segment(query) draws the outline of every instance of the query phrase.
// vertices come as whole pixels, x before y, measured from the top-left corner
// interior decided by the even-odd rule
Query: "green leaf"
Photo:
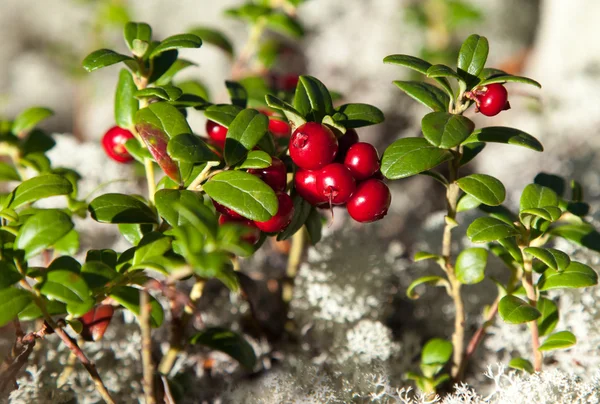
[[[462,143],[473,132],[475,125],[471,120],[461,115],[450,114],[446,112],[433,112],[424,116],[421,124],[424,137],[433,145],[440,148],[450,149]]]
[[[403,138],[396,141],[385,150],[382,160],[381,171],[386,178],[391,179],[396,179],[408,177],[433,168],[445,161],[452,159],[454,155],[449,151],[440,149],[430,144],[426,139],[420,138]]]
[[[457,205],[457,209],[456,207],[457,212],[462,212],[473,209],[478,207],[482,204],[479,200],[472,196],[468,194],[463,194],[460,198]]]
[[[304,117],[310,116],[312,121],[321,122],[326,115],[334,115],[334,110],[330,93],[323,83],[311,76],[300,76],[294,97],[293,106]]]
[[[576,344],[577,340],[574,334],[568,331],[562,331],[551,335],[547,337],[543,344],[537,349],[540,351],[547,351],[559,349],[565,349],[570,347]]]
[[[151,159],[153,158],[148,149],[141,144],[137,139],[133,138],[126,141],[125,146],[126,150],[130,153],[135,160],[143,164],[145,161],[145,159]]]
[[[14,265],[8,261],[2,260],[0,263],[0,290],[5,289],[20,281],[23,278]]]
[[[529,209],[552,207],[558,207],[558,196],[552,189],[536,184],[530,184],[525,187],[522,193],[520,201],[520,211],[522,212]]]
[[[129,286],[120,286],[112,289],[110,297],[139,317],[141,312],[140,309],[140,290]],[[155,328],[160,327],[163,321],[164,315],[162,307],[154,297],[150,295],[150,306],[151,304],[150,322],[151,326]]]
[[[510,255],[517,263],[522,264],[524,260],[522,252],[518,245],[515,237],[507,237],[509,238],[504,238],[497,241],[500,245],[502,245]]]
[[[25,181],[18,186],[14,191],[14,197],[9,205],[10,208],[15,209],[25,204],[33,202],[41,199],[59,195],[69,195],[73,190],[72,183],[60,175],[52,174],[48,174],[35,177]]]
[[[485,276],[485,269],[487,264],[488,252],[485,248],[468,248],[461,252],[456,259],[455,268],[457,279],[463,284],[475,284],[481,282]]]
[[[147,123],[165,132],[168,137],[172,138],[180,134],[186,134],[193,133],[182,113],[175,107],[165,102],[158,102],[149,105],[149,106],[138,111],[135,118],[136,128],[140,124]]]
[[[82,64],[85,70],[89,72],[118,63],[122,61],[133,60],[132,58],[115,52],[111,50],[107,49],[101,49],[91,53],[84,59]]]
[[[156,223],[156,215],[147,205],[138,199],[129,195],[113,193],[109,193],[100,196],[91,201],[88,208],[93,219],[102,223]]]
[[[479,200],[480,202],[490,206],[498,206],[504,201],[506,194],[505,188],[499,180],[491,176],[483,174],[473,174],[457,180],[458,186],[466,193]]]
[[[477,243],[496,241],[505,238],[518,235],[518,231],[513,226],[495,218],[489,217],[481,217],[473,221],[467,230],[467,235],[472,242]]]
[[[504,321],[510,324],[519,324],[524,323],[538,319],[542,314],[535,308],[524,301],[512,295],[506,295],[499,301],[499,313]]]
[[[416,262],[432,259],[438,260],[442,258],[442,257],[437,254],[432,253],[423,251],[418,251],[414,256],[413,261]]]
[[[188,81],[177,82],[177,86],[182,89],[185,95],[193,95],[201,98],[205,100],[210,99],[208,90],[204,84],[197,80],[186,80]]]
[[[426,284],[433,286],[442,286],[447,287],[448,283],[445,279],[439,276],[425,276],[417,279],[412,282],[407,289],[406,294],[408,298],[413,299],[418,299],[421,295],[415,292],[415,290],[419,285]]]
[[[343,114],[343,119],[336,121],[346,128],[356,128],[378,124],[384,121],[384,115],[382,111],[372,105],[359,103],[352,103],[340,106],[337,110],[339,113]]]
[[[474,34],[469,36],[462,45],[459,52],[457,65],[460,73],[461,70],[473,76],[478,76],[484,68],[487,58],[489,50],[489,45],[487,39],[478,35]]]
[[[271,156],[267,153],[261,150],[255,150],[249,152],[244,162],[241,164],[239,168],[244,169],[256,169],[267,168],[272,164],[272,160]]]
[[[524,371],[530,374],[532,374],[535,372],[533,366],[530,361],[520,357],[518,357],[510,360],[508,366],[513,369]]]
[[[22,289],[14,288],[8,288],[0,291],[0,327],[5,325],[17,317],[20,312],[32,302],[32,295],[28,292]]]
[[[20,311],[18,315],[18,319],[22,321],[29,321],[44,317],[40,309],[35,303],[36,302],[31,301],[24,309]],[[42,296],[42,300],[48,313],[53,316],[54,315],[66,314],[67,313],[65,304],[57,301],[49,300]]]
[[[440,77],[447,77],[455,79],[461,81],[463,81],[462,77],[457,74],[453,69],[445,65],[441,64],[436,64],[428,68],[426,73],[427,77],[433,78]]]
[[[101,261],[89,261],[84,264],[81,269],[81,276],[90,288],[95,289],[104,287],[111,281],[117,277],[118,273],[112,267]]]
[[[133,266],[139,265],[147,262],[151,262],[152,258],[164,255],[169,249],[170,251],[172,239],[159,232],[150,232],[144,236],[136,248],[132,263]]]
[[[164,52],[169,50],[183,48],[199,48],[202,44],[202,40],[198,36],[191,34],[178,34],[166,38],[157,46],[153,49],[149,56],[150,58],[154,58]]]
[[[309,216],[312,211],[312,205],[305,200],[299,195],[295,194],[293,198],[294,208],[294,214],[291,223],[277,236],[277,240],[283,240],[287,239],[297,232],[300,231],[307,220]]]
[[[553,228],[548,232],[554,236],[561,237],[574,243],[595,251],[600,252],[600,233],[598,233],[592,225],[585,223],[579,224],[569,224],[560,226]]]
[[[185,59],[178,59],[154,82],[158,86],[163,86],[171,83],[175,75],[184,69],[191,66],[195,66],[195,63]],[[186,93],[185,89],[179,86],[176,86],[181,89],[184,93]]]
[[[25,259],[28,259],[38,254],[51,246],[69,233],[74,226],[69,216],[63,212],[58,210],[40,210],[39,212],[30,217],[20,229],[19,234],[15,242],[15,248],[21,250],[25,251]]]
[[[384,58],[383,62],[389,64],[394,64],[409,68],[425,75],[427,74],[427,70],[432,66],[429,62],[413,56],[400,54],[396,54],[394,55],[390,55]]]
[[[133,245],[137,245],[142,238],[144,234],[152,230],[152,225],[144,224],[137,224],[121,223],[117,225],[120,232],[127,241]]]
[[[563,271],[559,271],[550,268],[545,271],[538,281],[537,285],[540,291],[565,288],[582,288],[596,285],[598,282],[598,275],[591,267],[576,261],[571,261],[570,265]]]
[[[241,215],[251,220],[260,221],[266,221],[276,214],[278,209],[278,200],[273,190],[256,176],[242,171],[226,171],[215,175],[208,181],[203,186],[204,191],[213,199],[220,204],[229,208]]]
[[[81,264],[77,260],[72,257],[68,256],[60,256],[52,261],[50,265],[49,265],[47,269],[48,271],[61,270],[67,270],[76,273],[80,273],[81,269]],[[88,253],[89,256],[90,251],[95,251],[91,249]]]
[[[217,220],[211,209],[205,205],[201,194],[185,190],[162,189],[155,194],[155,201],[158,212],[171,226],[175,227],[187,224],[192,224],[197,228],[203,229],[205,233],[215,236],[217,232]],[[201,225],[196,222],[200,221]]]
[[[520,76],[506,75],[498,75],[493,77],[492,77],[482,81],[477,85],[480,87],[495,83],[502,83],[511,82],[527,84],[532,85],[536,87],[541,88],[541,84],[534,80],[524,77]]]
[[[225,10],[225,14],[228,16],[243,19],[252,22],[256,21],[260,17],[270,14],[274,10],[270,7],[251,3],[246,3],[239,7]]]
[[[13,122],[12,131],[15,135],[17,135],[28,132],[35,127],[38,123],[47,118],[55,114],[53,111],[47,108],[39,107],[33,107],[28,109],[27,109],[17,116]]]
[[[256,356],[252,347],[242,336],[230,330],[224,328],[212,327],[204,330],[194,335],[189,341],[193,344],[198,344],[226,353],[234,359],[238,361],[242,366],[249,370],[253,369],[256,363]]]
[[[175,160],[190,163],[201,163],[211,161],[220,161],[219,157],[213,152],[199,136],[187,133],[189,134],[180,134],[170,139],[167,148],[168,154]]]
[[[52,300],[56,300],[66,304],[68,313],[74,316],[80,316],[86,313],[93,306],[95,302],[91,295],[90,289],[84,280],[79,274],[66,270],[55,270],[47,273],[44,279],[39,286],[40,293]]]
[[[267,15],[265,19],[267,28],[274,31],[284,35],[287,35],[293,38],[301,38],[304,34],[304,30],[300,22],[295,18],[287,14],[283,13],[272,13]]]
[[[130,129],[134,127],[134,117],[139,108],[139,101],[133,96],[137,89],[131,72],[126,69],[122,69],[120,72],[115,97],[114,112],[116,124],[121,127]]]
[[[505,127],[488,127],[476,130],[462,144],[467,144],[477,142],[488,142],[508,144],[520,146],[539,152],[543,151],[543,146],[537,139],[530,135],[517,129]]]
[[[559,250],[552,248],[528,247],[523,250],[529,254],[543,262],[548,266],[553,269],[559,272],[563,271],[568,268],[571,262],[570,257],[565,253]]]
[[[38,129],[30,130],[24,141],[22,142],[21,147],[21,152],[23,156],[38,153],[45,153],[53,148],[56,144],[53,138],[47,134],[43,131]]]
[[[152,87],[147,87],[147,88],[135,91],[134,96],[139,99],[148,98],[159,98],[163,100],[170,101],[175,101],[179,99],[182,95],[183,91],[177,87],[171,85],[165,84],[167,85]]]
[[[521,219],[529,215],[537,216],[542,218],[550,222],[553,222],[559,219],[562,215],[562,211],[560,208],[552,206],[546,206],[548,207],[526,209],[520,212]]]
[[[313,207],[307,219],[305,224],[310,240],[313,245],[317,244],[321,240],[322,234],[323,223],[321,217],[317,209]]]
[[[238,114],[244,109],[236,105],[223,104],[213,105],[207,108],[204,113],[206,118],[213,121],[218,123],[226,127],[229,127]]]
[[[244,86],[237,82],[233,81],[225,81],[225,82],[232,104],[241,108],[246,108],[248,99],[248,94]]]
[[[58,253],[70,255],[73,255],[77,253],[80,247],[80,242],[79,233],[74,229],[73,229],[54,244],[54,250]]]
[[[421,363],[428,365],[445,364],[452,358],[453,347],[451,342],[438,338],[433,338],[428,341],[423,348],[421,354]]]
[[[229,127],[225,144],[224,155],[226,163],[230,166],[236,164],[245,158],[249,150],[252,150],[263,136],[268,132],[269,120],[267,116],[253,109],[245,109],[239,113],[231,123]]]
[[[482,142],[472,142],[474,143],[463,144],[463,153],[460,162],[460,166],[464,166],[468,163],[480,153],[485,148],[486,144]]]
[[[0,181],[19,181],[22,179],[21,178],[15,167],[7,163],[1,162],[0,163]]]
[[[394,84],[411,97],[434,111],[447,111],[450,100],[449,96],[437,87],[427,83],[412,81],[394,81]]]
[[[422,175],[428,176],[434,179],[446,187],[449,185],[447,178],[443,175],[435,171],[429,170],[419,173]]]
[[[286,117],[290,122],[292,126],[292,129],[296,128],[307,122],[306,120],[299,111],[289,104],[283,101],[278,98],[268,94],[265,96],[265,100],[268,106],[274,109],[280,110]]]
[[[134,42],[136,39],[143,42],[150,43],[152,39],[152,30],[149,24],[144,23],[128,22],[124,28],[124,38],[127,45],[130,50],[135,51]],[[144,55],[138,55],[140,57]]]
[[[553,331],[559,319],[559,313],[558,308],[552,300],[542,297],[537,301],[537,308],[541,314],[540,318],[537,320],[538,326],[539,335],[543,336],[547,335]]]
[[[221,32],[217,30],[211,28],[203,27],[196,27],[188,31],[191,33],[201,38],[203,42],[217,47],[222,50],[226,53],[231,57],[233,57],[233,47],[229,39]]]

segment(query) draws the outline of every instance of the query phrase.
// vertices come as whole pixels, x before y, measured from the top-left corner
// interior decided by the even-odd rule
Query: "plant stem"
[[[143,376],[143,387],[146,404],[156,404],[154,393],[154,365],[152,359],[152,346],[150,322],[151,307],[147,290],[143,289],[140,294],[140,318],[139,318],[142,337],[142,354]]]
[[[523,253],[524,257],[522,284],[526,292],[529,303],[532,307],[537,307],[537,296],[532,277],[532,261],[528,254]],[[536,319],[528,323],[530,328],[532,344],[532,352],[534,360],[534,369],[537,373],[542,370],[543,355],[538,349],[540,345],[539,340],[539,331],[537,321]]]
[[[154,196],[156,192],[156,187],[155,176],[154,165],[152,159],[147,158],[144,160],[144,164],[148,189],[148,198],[151,205],[154,205]]]
[[[253,56],[259,44],[260,38],[261,38],[266,26],[266,21],[264,18],[260,18],[252,25],[248,39],[242,50],[233,65],[231,74],[233,79],[239,79],[245,71],[250,60]]]
[[[293,290],[295,281],[301,261],[302,256],[306,239],[305,228],[303,227],[292,236],[291,248],[289,253],[286,273],[286,277],[283,284],[282,295],[283,302],[287,305],[291,302],[293,295]]]

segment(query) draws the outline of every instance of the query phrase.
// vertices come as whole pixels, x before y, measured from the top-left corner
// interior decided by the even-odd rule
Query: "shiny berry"
[[[295,189],[300,196],[312,205],[316,206],[327,202],[327,198],[318,192],[316,184],[319,171],[302,170],[300,169],[295,173],[294,181]]]
[[[494,83],[485,86],[486,90],[476,95],[478,102],[478,108],[481,113],[487,116],[494,116],[498,114],[502,111],[510,108],[510,104],[508,102],[508,94],[506,89],[502,84]]]
[[[84,340],[89,341],[97,341],[101,339],[110,323],[114,313],[114,308],[110,305],[98,305],[82,316],[79,320],[83,325],[81,335]]]
[[[349,169],[340,163],[334,163],[328,165],[321,170],[317,177],[317,191],[332,205],[340,205],[346,203],[355,191],[356,185],[355,181]]]
[[[223,225],[227,223],[235,224],[244,227],[244,232],[240,239],[252,245],[256,244],[260,237],[260,230],[256,226],[253,221],[246,219],[237,219],[227,215],[223,214],[219,217],[219,225]]]
[[[228,130],[227,128],[211,120],[207,120],[206,125],[206,131],[208,136],[218,145],[223,149],[225,142]]]
[[[133,134],[128,130],[115,126],[108,130],[103,137],[102,141],[102,145],[107,155],[113,160],[120,163],[128,163],[134,160],[125,147],[125,143],[130,139],[134,138]]]
[[[224,206],[220,204],[214,200],[212,200],[212,202],[216,210],[223,215],[229,216],[232,218],[237,220],[242,219],[247,219],[242,216],[236,212],[231,209]]]
[[[282,76],[279,81],[279,85],[281,89],[282,90],[288,92],[294,91],[297,85],[299,80],[299,76],[294,74],[289,74]]]
[[[363,142],[359,142],[350,147],[347,153],[343,164],[349,169],[356,180],[359,181],[367,179],[374,175],[380,168],[380,160],[376,149],[371,144]]]
[[[261,230],[268,233],[276,233],[286,228],[291,221],[294,213],[294,205],[290,196],[283,192],[276,192],[279,205],[277,213],[269,220],[262,222],[254,221],[255,225]]]
[[[276,117],[269,118],[269,123],[268,128],[272,135],[279,138],[288,138],[291,134],[291,128],[288,122]]]
[[[376,221],[382,218],[386,215],[391,202],[391,195],[388,187],[382,181],[375,179],[370,179],[363,182],[358,185],[355,192],[347,204],[347,209],[351,217],[358,222],[366,223]]]
[[[285,164],[279,159],[275,157],[272,157],[272,163],[269,167],[261,169],[249,169],[248,172],[259,177],[267,184],[276,191],[281,191],[285,190],[287,183],[287,174]]]
[[[338,138],[338,145],[339,145],[337,154],[335,160],[337,162],[343,163],[346,155],[351,146],[359,142],[359,138],[357,132],[353,129],[347,129],[345,134],[339,137]]]
[[[308,170],[317,170],[332,162],[338,149],[338,143],[336,138],[332,131],[325,126],[321,124],[313,122],[307,122],[295,130],[290,139],[289,148],[290,156],[294,163],[301,168]]]

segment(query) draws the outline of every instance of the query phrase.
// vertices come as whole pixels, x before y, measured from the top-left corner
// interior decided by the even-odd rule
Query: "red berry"
[[[125,147],[126,141],[134,138],[133,134],[128,130],[115,126],[108,130],[103,137],[102,141],[102,145],[107,155],[116,162],[123,163],[128,163],[134,160]]]
[[[335,161],[337,162],[343,163],[347,153],[351,146],[359,142],[359,138],[357,132],[353,129],[349,128],[351,129],[347,129],[345,134],[338,138],[338,143],[339,145],[338,150]]]
[[[494,116],[502,111],[510,108],[508,101],[508,94],[506,89],[502,84],[494,83],[485,86],[486,90],[480,94],[477,94],[479,112],[487,116]]]
[[[254,221],[255,225],[261,230],[268,233],[276,233],[287,227],[291,221],[294,213],[294,207],[293,202],[290,196],[283,192],[276,192],[279,205],[277,213],[269,220],[262,222]]]
[[[79,320],[82,323],[83,327],[81,334],[83,339],[87,341],[96,341],[102,338],[114,314],[114,308],[110,305],[98,305],[82,316]]]
[[[327,198],[318,192],[317,187],[317,181],[318,171],[302,170],[301,169],[296,172],[294,180],[295,189],[301,197],[314,206],[316,206],[327,202]]]
[[[228,130],[227,128],[211,120],[207,120],[206,125],[206,131],[208,136],[218,145],[223,149],[225,142]]]
[[[382,181],[375,179],[370,179],[359,184],[354,194],[347,203],[347,209],[351,217],[358,222],[366,223],[376,221],[382,218],[386,215],[391,202],[391,195],[388,187]]]
[[[299,80],[299,76],[297,75],[291,74],[287,74],[280,78],[280,83],[279,85],[282,91],[294,91],[297,85]]]
[[[219,225],[223,225],[227,223],[231,223],[239,225],[244,227],[244,233],[241,237],[242,240],[252,245],[256,244],[260,237],[260,230],[256,226],[253,221],[244,218],[240,219],[235,218],[225,214],[222,214],[219,218]]]
[[[338,149],[338,143],[336,138],[332,131],[325,126],[321,124],[313,122],[307,122],[295,130],[290,139],[289,148],[290,156],[295,164],[301,168],[308,170],[317,170],[332,162]]]
[[[212,200],[212,202],[216,210],[223,215],[229,216],[233,219],[239,220],[240,219],[244,220],[247,218],[245,218],[236,212],[231,209],[224,206],[220,204],[214,200]]]
[[[268,125],[269,130],[273,136],[281,138],[288,138],[291,134],[291,128],[289,124],[285,121],[276,117],[269,119],[269,127]]]
[[[371,144],[363,142],[359,142],[350,147],[345,157],[344,164],[351,172],[355,179],[358,181],[367,179],[374,175],[380,168],[380,163],[377,151]]]
[[[319,173],[317,177],[317,191],[323,196],[333,205],[340,205],[347,202],[355,191],[356,185],[355,181],[349,169],[340,163],[333,163],[323,168]]]
[[[285,164],[279,159],[275,157],[272,157],[272,163],[269,167],[262,169],[249,169],[248,172],[259,177],[272,188],[276,191],[284,191],[286,187],[287,183],[287,174]]]

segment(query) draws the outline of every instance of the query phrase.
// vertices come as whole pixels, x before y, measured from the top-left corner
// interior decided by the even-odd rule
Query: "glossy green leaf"
[[[420,138],[403,138],[396,141],[385,150],[382,160],[381,171],[386,178],[391,179],[396,179],[408,177],[433,168],[445,161],[452,159],[454,155],[449,151],[440,149],[430,144],[426,139]]]
[[[518,357],[510,360],[508,366],[513,369],[524,371],[530,374],[532,374],[535,372],[533,366],[530,361],[520,357]]]
[[[294,97],[293,106],[304,118],[310,116],[313,121],[319,122],[327,115],[334,115],[334,110],[330,93],[323,83],[314,77],[310,76],[300,76]]]
[[[300,22],[295,18],[287,14],[278,12],[266,15],[265,19],[267,28],[274,31],[284,35],[287,35],[293,38],[301,38],[304,34],[304,30]]]
[[[89,261],[82,266],[80,275],[91,289],[94,289],[104,287],[108,283],[116,278],[119,274],[112,267],[101,261]]]
[[[157,46],[153,49],[149,56],[150,58],[154,58],[164,52],[169,50],[183,48],[199,48],[202,44],[202,40],[197,36],[193,34],[178,34],[166,38]]]
[[[396,54],[394,55],[390,55],[384,58],[383,62],[389,64],[394,64],[409,68],[425,75],[427,74],[427,70],[432,66],[429,62],[413,56],[400,54]]]
[[[421,363],[428,365],[441,364],[445,364],[452,358],[453,347],[451,342],[438,338],[433,338],[428,341],[423,348],[421,354]]]
[[[469,210],[474,209],[480,206],[481,202],[479,200],[472,196],[468,194],[463,194],[458,201],[456,211],[459,212],[463,212]]]
[[[435,78],[436,77],[446,77],[451,78],[462,81],[462,78],[451,68],[445,65],[441,64],[436,64],[428,68],[426,73],[427,77]]]
[[[213,327],[204,330],[194,335],[189,341],[193,344],[199,344],[223,352],[227,354],[237,361],[244,367],[249,370],[253,369],[256,363],[256,356],[252,347],[242,336],[228,329]]]
[[[120,232],[127,241],[133,245],[137,245],[142,238],[144,234],[152,230],[152,225],[148,224],[139,224],[121,223],[117,225]]]
[[[415,254],[413,259],[415,263],[416,262],[432,259],[439,260],[442,258],[440,255],[424,251],[420,251]]]
[[[491,206],[495,206],[499,205],[504,201],[506,194],[504,185],[497,179],[491,176],[483,174],[473,174],[456,180],[459,187],[466,193],[472,196],[484,204]]]
[[[537,139],[530,135],[517,129],[505,127],[486,127],[474,131],[462,144],[467,144],[477,142],[488,142],[508,144],[520,146],[539,152],[543,151],[543,146]]]
[[[237,82],[233,81],[224,81],[227,88],[232,104],[241,108],[246,108],[248,99],[248,94],[244,86]]]
[[[138,199],[129,195],[113,193],[108,193],[100,196],[91,201],[88,208],[93,219],[99,222],[106,223],[156,223],[156,215],[147,205]]]
[[[195,63],[185,59],[177,59],[154,83],[158,86],[163,86],[171,83],[175,75],[186,68],[191,66],[195,66]],[[185,89],[177,85],[177,87],[181,89],[184,93],[186,93]],[[205,96],[201,98],[206,98]]]
[[[492,77],[482,81],[477,85],[480,87],[495,83],[503,83],[510,82],[527,84],[532,85],[536,87],[541,88],[541,84],[534,80],[530,79],[526,77],[509,75],[498,75],[493,77]]]
[[[205,100],[209,100],[209,93],[207,87],[201,82],[197,80],[185,80],[187,81],[177,82],[177,87],[183,90],[184,96],[190,94],[188,95],[193,95],[201,98]]]
[[[463,166],[469,163],[473,159],[480,153],[482,152],[486,145],[485,143],[481,142],[472,142],[474,143],[463,144],[463,153],[460,162],[460,166]]]
[[[513,295],[505,295],[500,301],[498,309],[500,315],[504,321],[510,324],[519,324],[524,323],[538,319],[542,314],[535,308],[523,300]]]
[[[575,335],[568,331],[562,331],[551,335],[547,337],[543,344],[537,349],[540,351],[547,351],[559,349],[565,349],[570,347],[576,344],[577,342]]]
[[[434,111],[447,111],[449,105],[450,99],[448,95],[437,87],[427,83],[412,81],[394,81],[394,84],[411,97]]]
[[[421,123],[423,133],[425,138],[433,145],[437,147],[448,149],[452,148],[462,143],[473,132],[475,125],[471,120],[461,115],[457,115],[444,112],[433,112],[424,116]]]
[[[138,111],[135,118],[136,127],[140,124],[147,123],[163,131],[170,138],[180,134],[186,134],[193,133],[182,113],[175,107],[165,102],[158,102],[149,105],[149,106]]]
[[[427,170],[420,173],[418,174],[430,177],[434,179],[438,182],[446,187],[449,185],[447,178],[443,175],[438,172],[431,170]]]
[[[12,132],[16,135],[22,134],[27,132],[34,128],[37,124],[43,120],[48,118],[54,114],[54,112],[48,108],[38,107],[33,107],[28,109],[27,109],[18,115],[15,119],[12,126]]]
[[[344,104],[336,110],[343,115],[343,119],[336,121],[346,128],[356,128],[378,124],[384,121],[384,116],[382,111],[372,105],[357,103],[350,104]]]
[[[565,253],[559,250],[552,248],[528,247],[523,250],[529,254],[545,263],[549,267],[560,272],[568,268],[571,262],[570,257]]]
[[[74,228],[63,237],[54,243],[54,249],[56,253],[64,254],[69,255],[75,255],[78,251],[80,247],[80,241],[79,234]]]
[[[256,176],[242,171],[227,171],[217,174],[204,184],[203,189],[212,199],[249,219],[259,221],[266,221],[276,214],[278,209],[278,203],[277,198],[273,190]]]
[[[14,265],[8,261],[2,260],[0,263],[0,290],[5,289],[11,286],[20,281],[23,277],[18,271]]]
[[[305,200],[299,195],[295,194],[293,198],[294,208],[294,214],[291,223],[277,236],[277,240],[283,240],[287,239],[297,232],[301,230],[309,216],[312,210],[312,205]]]
[[[53,174],[48,174],[35,177],[25,181],[18,186],[14,191],[14,197],[9,205],[10,208],[15,209],[25,204],[33,202],[41,199],[59,195],[69,195],[73,190],[71,182],[59,175]]]
[[[478,35],[474,34],[466,39],[464,43],[463,43],[459,52],[457,65],[460,73],[461,70],[473,76],[478,76],[484,68],[487,58],[489,50],[489,45],[487,39]]]
[[[134,96],[139,99],[148,98],[157,98],[168,101],[175,101],[179,99],[182,95],[183,91],[177,87],[171,85],[165,84],[167,85],[152,87],[148,87],[144,89],[138,90],[134,92]]]
[[[147,262],[151,262],[152,258],[164,255],[171,247],[172,238],[166,236],[159,232],[150,232],[144,236],[136,248],[132,263],[133,266],[139,265]]]
[[[148,149],[141,144],[137,139],[133,138],[126,141],[125,144],[126,149],[131,155],[135,160],[143,164],[145,161],[145,159],[151,159],[153,158]]]
[[[22,156],[25,156],[36,153],[45,153],[53,148],[56,144],[53,138],[40,129],[27,129],[29,132],[22,143],[20,147]]]
[[[129,70],[123,68],[120,72],[115,95],[114,111],[115,121],[119,127],[131,129],[133,128],[135,115],[139,108],[139,102],[134,96],[134,94],[137,90],[132,74]]]
[[[30,301],[28,305],[18,313],[18,319],[22,321],[29,321],[44,317],[43,314],[38,306],[36,305],[34,301]],[[41,299],[44,303],[47,312],[51,315],[56,315],[67,314],[66,307],[64,303],[52,300],[49,300],[42,296]]]
[[[7,288],[0,291],[0,328],[17,317],[20,312],[32,302],[32,295],[28,292],[22,289],[16,288]]]
[[[68,313],[74,316],[80,316],[86,313],[93,306],[95,302],[91,295],[90,289],[85,281],[79,274],[66,270],[56,270],[48,272],[39,287],[40,293],[52,300],[56,300],[66,304]]]
[[[122,61],[133,60],[131,57],[120,54],[108,49],[101,49],[91,53],[84,59],[82,64],[85,70],[89,72],[118,63]]]
[[[233,47],[231,41],[220,31],[211,28],[205,27],[196,27],[188,31],[191,33],[201,38],[203,42],[217,47],[222,50],[226,53],[231,57],[233,56]]]
[[[552,189],[536,184],[530,184],[525,187],[522,193],[520,200],[520,211],[522,212],[526,210],[531,209],[550,207],[558,207],[558,196]]]
[[[497,240],[497,242],[504,247],[509,254],[517,263],[522,264],[524,260],[522,252],[516,240],[516,237],[509,237],[501,239]]]
[[[255,150],[249,152],[245,160],[240,166],[241,169],[256,169],[267,168],[272,164],[272,160],[271,156],[267,153],[261,150]]]
[[[183,190],[162,189],[155,194],[155,201],[158,212],[170,225],[174,227],[186,224],[192,224],[197,228],[202,228],[206,234],[216,235],[217,229],[217,219],[210,209],[204,203],[201,194],[195,192]],[[198,225],[197,221],[202,223]]]
[[[74,226],[69,216],[63,212],[58,210],[40,210],[39,212],[30,217],[20,229],[19,234],[15,242],[15,248],[21,250],[25,251],[25,258],[28,259],[38,254],[51,246],[69,233]]]
[[[485,269],[487,264],[488,252],[485,248],[469,248],[462,251],[457,258],[455,264],[456,278],[463,284],[475,284],[481,282],[485,276]]]
[[[1,162],[0,163],[0,181],[19,181],[22,179],[21,178],[15,167],[7,163]]]
[[[425,284],[433,286],[442,286],[447,287],[448,285],[447,281],[443,278],[439,276],[425,276],[417,279],[412,282],[407,289],[406,294],[410,299],[417,299],[422,295],[416,293],[415,289],[419,286]]]
[[[265,100],[268,106],[274,109],[280,110],[284,114],[291,124],[293,129],[298,127],[307,122],[306,121],[302,114],[291,105],[283,101],[278,98],[271,95],[266,95]]]
[[[132,51],[134,50],[134,40],[138,40],[150,43],[152,39],[152,30],[149,24],[143,23],[129,22],[125,25],[123,34],[125,41],[129,49]]]
[[[253,109],[245,109],[239,113],[231,123],[229,127],[225,144],[224,155],[226,163],[231,166],[237,164],[245,158],[248,152],[253,149],[263,136],[268,132],[269,120],[267,116]]]
[[[467,235],[472,242],[476,243],[489,242],[494,241],[512,236],[518,235],[518,231],[513,226],[493,217],[481,217],[473,221],[467,230]]]
[[[545,271],[538,281],[537,287],[542,291],[555,289],[570,288],[582,288],[597,285],[598,281],[598,275],[591,267],[576,261],[571,261],[570,265],[564,270],[559,272],[559,271],[550,268]]]
[[[223,104],[213,105],[207,108],[204,113],[207,119],[211,120],[220,124],[226,127],[229,127],[238,114],[244,109],[236,105]]]
[[[562,215],[562,211],[560,208],[553,206],[549,206],[541,208],[534,208],[526,209],[520,212],[521,219],[529,215],[537,216],[542,218],[550,222],[553,222],[559,219]]]
[[[167,153],[175,160],[190,163],[201,163],[211,161],[219,161],[220,159],[206,144],[203,139],[196,135],[187,133],[189,134],[180,134],[170,139],[167,148]]]
[[[579,224],[569,224],[563,225],[550,229],[549,233],[555,236],[561,237],[574,243],[595,251],[600,252],[600,233],[598,233],[592,225],[585,223]]]
[[[270,7],[258,4],[254,4],[249,2],[238,7],[225,10],[225,14],[228,16],[242,19],[247,20],[253,22],[259,18],[269,14],[274,10]]]
[[[542,297],[537,301],[537,308],[541,314],[540,318],[537,320],[538,326],[539,335],[544,336],[550,334],[554,329],[558,322],[559,318],[559,313],[558,308],[552,300]]]
[[[314,245],[320,241],[322,237],[322,230],[323,226],[322,217],[316,208],[313,207],[306,221],[305,226],[311,242]]]
[[[121,286],[111,289],[110,297],[139,317],[141,312],[140,309],[140,290],[129,286]],[[164,315],[162,307],[154,297],[150,295],[150,303],[151,307],[150,318],[150,325],[155,328],[160,327],[163,321]]]
[[[60,256],[52,261],[50,265],[49,265],[47,269],[48,271],[61,270],[65,270],[70,271],[76,273],[80,273],[81,269],[81,264],[77,260],[70,256]],[[89,251],[94,251],[93,249]],[[88,250],[88,254],[90,253]]]

